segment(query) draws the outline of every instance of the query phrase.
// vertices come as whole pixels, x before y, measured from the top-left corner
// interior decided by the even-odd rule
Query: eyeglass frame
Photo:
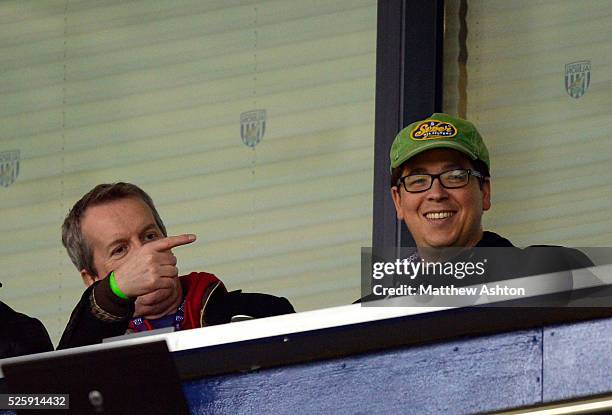
[[[482,184],[486,180],[486,176],[480,172],[476,170],[468,169],[457,169],[453,169],[447,170],[438,174],[428,174],[426,173],[410,174],[400,177],[396,186],[398,187],[402,186],[406,192],[415,194],[424,192],[430,190],[433,185],[435,179],[437,179],[442,187],[446,189],[455,189],[462,188],[468,185],[470,176],[477,177]],[[445,186],[440,178],[443,174],[448,173],[453,171],[464,171],[467,173],[468,177],[467,181],[463,185],[455,187],[449,187]],[[408,190],[405,183],[405,179],[412,176],[427,176],[431,178],[430,184],[428,188],[426,189],[415,191]]]

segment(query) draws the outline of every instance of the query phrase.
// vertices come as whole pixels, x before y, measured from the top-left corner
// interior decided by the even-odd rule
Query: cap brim
[[[425,144],[413,150],[405,155],[401,158],[396,161],[391,167],[392,169],[401,166],[405,162],[415,156],[425,151],[438,148],[448,148],[456,150],[468,156],[473,160],[477,160],[477,156],[472,152],[467,149],[462,145],[455,142],[445,141],[433,141],[433,142]]]

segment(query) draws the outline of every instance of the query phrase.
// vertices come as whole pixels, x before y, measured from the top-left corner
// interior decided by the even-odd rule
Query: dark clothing
[[[45,328],[39,320],[17,312],[5,304],[0,301],[0,321],[2,321],[2,326],[0,330],[0,359],[29,354],[51,351],[53,350],[53,346]]]
[[[237,291],[227,292],[222,282],[213,275],[206,273],[193,273],[180,278],[185,300],[185,319],[182,328],[187,329],[229,323],[234,316],[241,315],[260,318],[296,312],[287,299],[270,295]],[[73,311],[57,349],[62,349],[99,343],[105,338],[123,335],[127,331],[134,312],[134,301],[121,299],[113,294],[109,287],[108,277],[95,283],[86,290]]]
[[[493,232],[488,231],[484,231],[481,240],[477,243],[476,247],[515,247],[508,239],[504,238],[497,234]]]
[[[576,249],[554,246],[537,245],[521,249],[516,247],[507,239],[502,237],[495,233],[486,231],[479,242],[472,248],[447,248],[440,250],[432,250],[429,254],[443,254],[451,259],[442,262],[446,264],[481,264],[484,273],[459,278],[456,272],[451,274],[427,273],[420,273],[413,280],[395,276],[392,281],[394,286],[404,283],[411,285],[418,289],[419,285],[436,287],[453,285],[458,287],[476,284],[483,284],[510,279],[552,273],[559,273],[555,277],[554,290],[568,292],[573,288],[573,279],[571,270],[593,266],[592,261],[583,253]],[[416,248],[412,248],[408,255],[401,255],[410,262],[421,262],[421,257]],[[378,300],[386,297],[371,293],[356,302]],[[567,299],[569,295],[559,295],[558,298]]]
[[[57,349],[63,349],[99,343],[105,338],[124,334],[127,328],[129,321],[127,316],[123,318],[105,321],[95,315],[91,305],[94,288],[103,285],[108,278],[93,284],[85,290],[80,300],[72,312],[68,323],[63,333],[59,343]],[[130,305],[130,313],[134,312],[133,303],[128,302]]]
[[[543,245],[534,245],[523,249],[517,248],[507,239],[500,236],[496,233],[485,231],[481,240],[475,248],[493,248],[491,249],[484,249],[480,255],[494,260],[492,272],[488,276],[489,281],[535,275],[574,270],[594,266],[593,262],[583,253],[576,249],[559,246]],[[571,274],[568,272],[569,281],[571,285]]]

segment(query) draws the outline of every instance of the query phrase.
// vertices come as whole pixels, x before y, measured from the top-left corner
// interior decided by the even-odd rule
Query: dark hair
[[[101,184],[96,186],[75,203],[63,222],[62,229],[62,242],[67,251],[70,258],[73,263],[79,271],[83,269],[94,275],[97,273],[93,264],[93,253],[88,243],[84,238],[81,227],[81,221],[86,211],[89,207],[117,200],[134,197],[144,202],[151,210],[157,225],[160,229],[164,236],[167,236],[167,231],[149,195],[136,185],[122,182],[110,184]]]
[[[404,170],[406,166],[406,163],[410,160],[408,160],[399,166],[392,169],[390,177],[390,188],[397,186],[399,180],[402,176]],[[485,176],[485,178],[490,178],[490,174],[489,170],[484,162],[478,159],[476,160],[469,160],[472,165],[473,169],[479,172]],[[481,188],[485,179],[479,179],[480,184]]]

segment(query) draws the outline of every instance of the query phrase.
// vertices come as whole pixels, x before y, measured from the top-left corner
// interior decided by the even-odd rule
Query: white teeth
[[[454,215],[454,214],[455,213],[446,211],[447,212],[432,212],[428,213],[425,215],[427,219],[442,219],[450,217]]]

